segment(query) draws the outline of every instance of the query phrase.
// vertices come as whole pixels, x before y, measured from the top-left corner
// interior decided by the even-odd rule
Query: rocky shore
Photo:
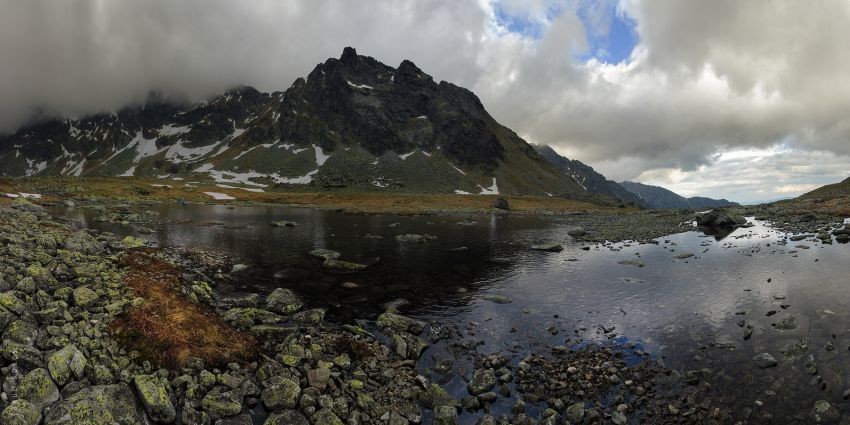
[[[41,207],[20,198],[10,206],[0,206],[0,272],[0,323],[3,329],[0,407],[2,424],[103,424],[168,423],[195,424],[434,424],[631,423],[655,420],[670,423],[721,422],[729,415],[702,398],[699,388],[689,387],[682,375],[668,370],[643,353],[628,362],[623,359],[633,347],[591,345],[583,348],[563,346],[544,347],[520,357],[510,352],[480,354],[459,331],[451,332],[403,315],[404,301],[390,303],[374,322],[326,323],[324,310],[309,307],[295,292],[281,287],[265,298],[255,294],[226,298],[216,292],[217,281],[230,278],[226,260],[201,252],[145,248],[141,240],[73,228],[53,220]],[[451,357],[439,359],[432,368],[423,367],[423,353],[435,342],[463,348],[463,355],[473,359],[474,370],[453,368]],[[464,390],[444,385],[455,377],[466,383]],[[144,221],[144,215],[126,221]]]

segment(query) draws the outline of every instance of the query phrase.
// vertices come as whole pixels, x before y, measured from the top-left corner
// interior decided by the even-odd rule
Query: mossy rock
[[[262,425],[310,425],[309,421],[299,412],[295,410],[286,410],[282,412],[270,415]]]
[[[27,345],[32,345],[38,333],[38,328],[33,324],[27,321],[21,320],[15,320],[7,327],[3,334],[3,339]]]
[[[243,395],[241,389],[232,390],[220,393],[209,393],[202,399],[201,404],[203,410],[209,414],[212,419],[216,419],[235,415],[241,412],[242,408],[242,401]]]
[[[297,406],[301,391],[299,383],[283,377],[277,376],[265,381],[266,389],[262,391],[261,399],[267,408],[274,410],[281,408],[286,409],[291,409]]]
[[[289,315],[294,313],[303,308],[304,304],[303,300],[295,294],[292,290],[285,288],[277,288],[266,298],[266,309],[271,311]]]
[[[23,314],[26,309],[25,305],[14,293],[10,292],[4,292],[0,294],[0,305],[6,309],[18,315]]]
[[[145,241],[141,239],[130,236],[128,236],[121,240],[122,245],[127,248],[136,248],[145,246]]]
[[[42,353],[37,349],[31,346],[14,342],[9,340],[4,340],[0,346],[0,355],[9,362],[17,363],[26,368],[35,368],[43,366]]]
[[[134,383],[140,399],[148,414],[155,422],[166,423],[170,423],[176,418],[176,412],[166,388],[157,375],[138,375],[134,377]]]
[[[57,386],[52,380],[48,371],[43,368],[38,368],[33,370],[23,377],[18,385],[18,397],[28,401],[38,408],[43,408],[59,400],[59,391]]]
[[[86,309],[94,303],[99,297],[97,293],[90,288],[86,286],[82,286],[74,289],[73,294],[74,304],[81,308]]]
[[[48,369],[56,383],[60,385],[64,385],[69,382],[72,376],[78,379],[82,379],[85,373],[85,369],[88,361],[83,353],[74,344],[68,344],[49,357],[48,362]]]
[[[334,412],[330,409],[325,408],[318,411],[312,415],[311,419],[314,425],[344,425],[342,421],[338,418]]]
[[[300,312],[292,316],[292,320],[300,324],[318,325],[324,320],[325,314],[325,309],[313,309]]]
[[[138,410],[133,393],[127,385],[122,383],[114,385],[102,385],[85,388],[69,396],[64,400],[51,408],[44,421],[44,425],[133,425],[146,423],[143,413]]]
[[[7,406],[0,414],[0,423],[7,425],[37,425],[41,420],[41,414],[39,409],[31,403],[25,400],[17,399]]]

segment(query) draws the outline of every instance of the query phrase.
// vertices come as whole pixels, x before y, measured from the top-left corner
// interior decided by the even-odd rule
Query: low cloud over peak
[[[653,169],[695,174],[720,163],[717,152],[784,145],[801,160],[820,160],[826,178],[840,180],[847,171],[836,164],[850,154],[850,53],[845,45],[850,36],[850,1],[827,0],[814,7],[807,2],[766,0],[701,2],[620,0],[537,0],[529,2],[482,0],[373,1],[367,8],[356,2],[330,1],[238,2],[219,0],[154,0],[131,2],[69,0],[20,1],[0,0],[0,55],[4,61],[0,79],[0,131],[12,131],[38,111],[58,115],[78,115],[111,110],[144,98],[151,89],[199,100],[237,84],[249,84],[266,91],[282,90],[328,57],[338,57],[345,45],[391,65],[408,58],[435,78],[450,81],[475,91],[496,118],[533,142],[549,144],[619,179],[653,176],[653,183],[677,183]],[[786,189],[809,184],[789,180]],[[769,161],[747,165],[758,169]]]

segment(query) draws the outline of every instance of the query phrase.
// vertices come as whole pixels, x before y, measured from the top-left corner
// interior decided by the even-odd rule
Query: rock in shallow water
[[[763,369],[777,366],[778,362],[771,354],[767,353],[760,353],[753,358],[753,362],[759,367]]]

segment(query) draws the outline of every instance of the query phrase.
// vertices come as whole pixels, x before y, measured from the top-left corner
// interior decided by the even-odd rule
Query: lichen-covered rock
[[[102,385],[85,388],[69,396],[63,401],[52,406],[44,421],[44,425],[129,425],[144,424],[146,421],[136,405],[134,395],[128,386],[124,383],[113,385]]]
[[[437,406],[434,410],[434,425],[457,425],[457,408],[450,406]]]
[[[263,425],[310,425],[307,419],[300,413],[294,410],[287,410],[270,415],[266,420]]]
[[[81,230],[74,233],[65,240],[65,249],[76,251],[91,255],[96,254],[100,251],[100,247],[96,240],[91,235],[84,231]]]
[[[96,292],[90,288],[86,286],[81,286],[73,289],[73,299],[75,305],[81,308],[86,309],[92,304],[99,298]]]
[[[301,391],[300,387],[298,383],[289,379],[279,376],[275,376],[265,382],[266,388],[262,392],[261,398],[266,407],[272,410],[281,408],[286,409],[292,409],[297,405]]]
[[[292,290],[284,288],[277,288],[266,298],[266,308],[267,310],[283,314],[292,314],[298,311],[304,306],[304,302]]]
[[[497,380],[494,372],[489,369],[482,369],[476,371],[468,383],[467,387],[470,394],[477,395],[490,391],[496,384]]]
[[[6,309],[15,314],[20,315],[25,311],[26,307],[24,303],[12,292],[5,292],[0,294],[0,306]]]
[[[311,419],[314,425],[344,425],[342,421],[338,418],[334,412],[330,409],[325,408],[318,411],[312,415]]]
[[[48,369],[51,375],[58,385],[64,385],[70,380],[72,376],[81,380],[85,372],[85,368],[88,362],[84,354],[73,344],[68,344],[49,357],[48,362]]]
[[[39,409],[43,408],[55,402],[59,399],[59,390],[52,380],[48,371],[43,368],[38,368],[31,371],[21,379],[18,385],[18,397],[31,403]]]
[[[321,323],[324,319],[325,313],[325,309],[312,309],[299,312],[292,316],[293,321],[302,324],[315,325]]]
[[[159,378],[154,375],[138,375],[134,377],[134,383],[140,399],[148,414],[155,422],[164,423],[169,423],[173,421],[177,415],[169,396],[168,391]]]
[[[41,367],[43,364],[42,353],[37,349],[31,346],[14,342],[9,340],[4,340],[0,346],[0,354],[5,359],[11,362],[17,363],[26,368],[32,368]]]
[[[420,334],[424,329],[425,323],[396,313],[386,312],[377,317],[377,324],[382,328],[397,332],[408,332],[412,334]]]
[[[242,402],[243,394],[240,388],[224,392],[210,392],[202,399],[201,404],[203,410],[209,414],[212,419],[216,419],[235,415],[241,412],[242,408]]]
[[[41,413],[39,409],[31,403],[25,400],[19,399],[12,401],[0,414],[0,423],[7,425],[37,425],[41,419]]]
[[[285,318],[275,313],[265,310],[250,307],[248,308],[234,308],[226,311],[223,316],[224,320],[240,327],[249,327],[257,322],[268,324],[281,323],[286,321]]]
[[[15,320],[7,327],[3,334],[3,339],[27,345],[32,345],[38,333],[38,328],[32,323],[22,320]]]

